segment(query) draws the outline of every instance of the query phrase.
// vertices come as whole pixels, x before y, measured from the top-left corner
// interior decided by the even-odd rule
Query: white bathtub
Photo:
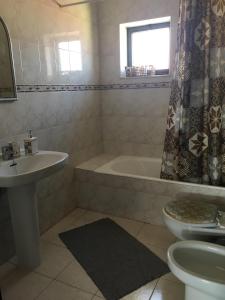
[[[140,157],[132,156],[119,156],[111,161],[96,169],[95,172],[124,176],[128,176],[131,177],[148,179],[155,178],[160,178],[161,163],[161,159],[155,158]]]
[[[100,155],[83,164],[76,167],[76,177],[79,183],[78,202],[78,207],[97,211],[108,214],[119,216],[157,225],[163,225],[162,210],[168,202],[177,199],[204,199],[218,205],[221,210],[225,210],[225,188],[173,181],[160,179],[161,159],[131,156],[125,156],[113,157],[109,155]]]

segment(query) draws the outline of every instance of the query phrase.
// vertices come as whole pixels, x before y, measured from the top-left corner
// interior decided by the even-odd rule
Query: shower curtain
[[[197,183],[225,186],[225,0],[181,0],[180,5],[180,18],[178,28],[178,44],[176,54],[175,70],[172,82],[172,88],[169,106],[166,132],[161,173],[161,178],[175,180]]]

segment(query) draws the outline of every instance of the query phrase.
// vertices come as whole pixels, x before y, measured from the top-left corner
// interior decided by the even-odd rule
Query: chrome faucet
[[[1,148],[2,152],[2,158],[5,162],[6,161],[13,159],[13,150],[11,146],[10,145],[6,145]]]
[[[11,162],[10,167],[15,166],[17,165],[17,161],[16,163],[15,158],[18,158],[20,155],[20,151],[19,146],[16,142],[12,142],[7,145],[2,147],[2,159],[5,161],[12,160],[12,164]]]
[[[16,166],[17,165],[17,161],[16,163],[14,156],[12,159],[12,164],[11,162],[10,167]]]

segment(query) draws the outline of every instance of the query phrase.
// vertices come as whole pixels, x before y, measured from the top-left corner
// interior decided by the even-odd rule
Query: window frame
[[[168,21],[166,22],[165,22],[150,24],[139,26],[131,27],[127,27],[127,63],[128,67],[132,67],[132,34],[137,32],[141,32],[150,30],[167,28],[171,29],[171,23],[172,22]],[[155,71],[155,75],[169,75],[170,69],[161,69]]]

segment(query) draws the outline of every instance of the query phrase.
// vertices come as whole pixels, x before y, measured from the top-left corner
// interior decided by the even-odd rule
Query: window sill
[[[130,76],[120,75],[120,79],[144,79],[159,78],[163,78],[167,77],[169,78],[172,76],[169,74],[164,74],[162,75],[154,75],[138,76]]]

